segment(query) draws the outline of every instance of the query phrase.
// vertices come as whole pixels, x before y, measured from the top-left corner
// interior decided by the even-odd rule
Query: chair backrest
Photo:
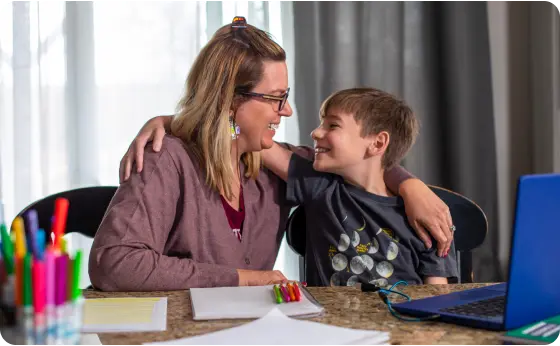
[[[459,282],[473,282],[472,255],[471,251],[482,244],[487,234],[488,226],[486,216],[482,209],[475,203],[469,199],[457,193],[440,187],[430,186],[433,192],[447,204],[450,210],[456,230],[454,236],[455,245],[459,269]],[[299,206],[292,211],[287,222],[286,231],[287,242],[291,249],[302,257],[305,257],[306,243],[306,226],[305,211],[303,206]]]
[[[51,224],[51,219],[54,213],[55,200],[60,197],[65,198],[69,200],[69,208],[66,227],[66,233],[76,232],[91,238],[94,237],[103,218],[106,210],[117,189],[115,186],[99,186],[82,188],[65,191],[48,196],[31,204],[19,213],[18,216],[23,216],[28,210],[35,209],[38,214],[39,227],[46,231],[48,236],[50,236]]]

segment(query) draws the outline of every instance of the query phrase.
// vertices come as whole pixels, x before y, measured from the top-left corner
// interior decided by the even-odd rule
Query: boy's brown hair
[[[414,113],[405,102],[386,92],[372,88],[354,88],[338,91],[330,95],[323,103],[320,110],[321,118],[325,117],[329,110],[334,110],[346,113],[353,114],[355,120],[362,128],[361,137],[377,134],[386,130],[390,136],[389,144],[382,158],[382,168],[388,169],[399,163],[413,145],[419,132],[419,124]]]

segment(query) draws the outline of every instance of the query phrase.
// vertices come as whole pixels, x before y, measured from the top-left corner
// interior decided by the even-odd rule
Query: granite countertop
[[[376,330],[391,332],[391,344],[502,344],[499,337],[502,333],[437,322],[402,322],[393,317],[376,293],[364,293],[353,287],[309,287],[308,289],[325,308],[325,315],[309,320],[350,328]],[[192,320],[191,306],[188,290],[182,291],[160,292],[125,292],[111,293],[87,290],[83,292],[86,298],[122,297],[131,296],[135,297],[168,296],[167,327],[166,332],[124,333],[116,333],[98,334],[102,344],[141,344],[147,342],[164,341],[198,335],[240,325],[250,320],[220,320],[207,322],[201,321],[196,322]],[[489,284],[453,284],[443,285],[398,286],[400,290],[414,299],[443,294],[487,285]]]

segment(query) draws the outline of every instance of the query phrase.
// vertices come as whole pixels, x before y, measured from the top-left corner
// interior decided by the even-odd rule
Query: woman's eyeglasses
[[[267,100],[277,101],[279,102],[278,111],[282,111],[287,101],[289,94],[289,92],[290,88],[288,88],[285,93],[284,95],[280,96],[258,93],[250,92],[239,92],[239,94],[247,96],[261,98]]]

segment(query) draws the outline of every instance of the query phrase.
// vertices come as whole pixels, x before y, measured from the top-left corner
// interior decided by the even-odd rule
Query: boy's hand
[[[136,162],[137,170],[138,173],[142,171],[143,167],[143,159],[144,149],[147,143],[151,140],[153,141],[152,146],[154,151],[158,152],[161,148],[164,136],[170,125],[173,116],[159,116],[151,119],[142,127],[125,154],[121,160],[119,172],[119,182],[121,183],[129,178],[132,170],[133,163]]]
[[[424,283],[427,284],[448,284],[448,279],[444,277],[427,277],[425,278],[424,279]]]
[[[262,150],[263,165],[286,182],[288,179],[288,173],[291,156],[294,153],[275,142],[271,148]]]
[[[239,277],[239,286],[261,286],[275,284],[280,284],[284,283],[288,281],[286,277],[278,270],[270,271],[248,270],[241,269],[237,269]]]
[[[449,208],[428,186],[418,179],[408,179],[399,185],[399,194],[403,197],[405,205],[405,210],[409,222],[428,249],[433,245],[427,231],[437,240],[438,254],[439,257],[444,257],[449,251],[453,237],[452,229],[453,224]]]

